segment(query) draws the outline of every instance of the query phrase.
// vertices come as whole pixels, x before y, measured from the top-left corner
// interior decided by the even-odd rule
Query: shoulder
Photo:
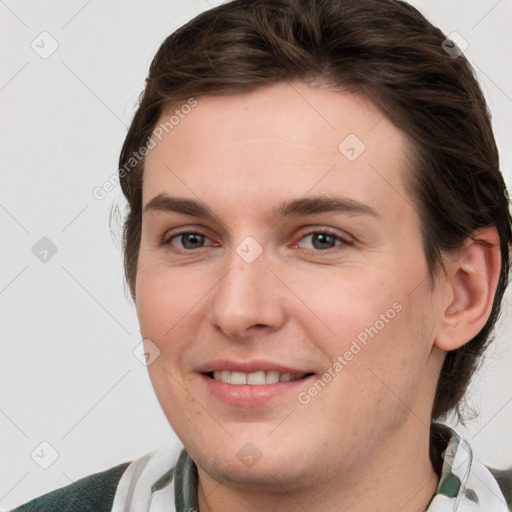
[[[12,512],[52,512],[57,510],[63,512],[105,512],[111,510],[118,483],[130,463],[127,462],[102,472],[90,475],[75,482],[74,483],[41,496],[30,501],[14,509]]]
[[[512,507],[512,467],[503,470],[499,470],[489,467],[487,468],[496,480],[505,498],[506,502],[509,507]]]

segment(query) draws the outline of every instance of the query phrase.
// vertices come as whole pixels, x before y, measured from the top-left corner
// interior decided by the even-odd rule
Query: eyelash
[[[341,242],[341,243],[331,248],[323,250],[319,249],[302,249],[307,253],[311,254],[312,253],[318,254],[319,253],[330,253],[340,246],[353,246],[353,241],[343,236],[328,229],[321,229],[317,230],[313,230],[300,236],[299,242],[312,235],[326,235],[332,237]],[[187,230],[164,236],[161,243],[163,245],[172,245],[171,241],[176,238],[185,236],[186,235],[198,235],[208,239],[206,235],[197,231]],[[203,247],[192,249],[186,249],[176,248],[177,250],[187,252],[192,252],[198,249],[203,249]],[[297,246],[298,242],[293,244],[294,249]]]
[[[312,248],[313,249],[303,249],[306,253],[311,254],[325,253],[329,254],[343,246],[353,246],[353,241],[348,238],[328,229],[324,229],[314,230],[304,234],[300,237],[299,241],[301,241],[308,237],[312,235],[326,235],[332,237],[336,240],[340,241],[340,244],[335,244],[335,246],[324,250]],[[292,247],[294,247],[298,244],[294,243]]]

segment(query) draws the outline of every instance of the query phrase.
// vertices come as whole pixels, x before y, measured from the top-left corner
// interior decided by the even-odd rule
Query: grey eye
[[[198,233],[183,233],[173,236],[168,242],[176,245],[174,241],[179,239],[180,243],[177,246],[181,245],[181,248],[186,249],[192,249],[201,248],[204,244],[206,236]]]

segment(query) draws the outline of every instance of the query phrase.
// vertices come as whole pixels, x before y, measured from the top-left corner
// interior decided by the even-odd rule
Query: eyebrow
[[[315,196],[296,199],[288,200],[273,209],[271,213],[274,218],[281,219],[287,217],[302,216],[333,212],[345,213],[355,215],[369,215],[377,218],[381,217],[376,210],[370,206],[348,198],[339,198],[324,196]],[[159,211],[172,212],[212,220],[220,221],[219,217],[208,207],[202,203],[194,200],[185,198],[171,197],[165,194],[159,194],[151,199],[144,207],[143,211]]]

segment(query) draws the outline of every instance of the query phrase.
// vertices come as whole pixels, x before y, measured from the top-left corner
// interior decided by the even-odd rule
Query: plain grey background
[[[132,352],[141,341],[135,310],[124,285],[119,237],[121,225],[113,222],[114,238],[108,229],[111,206],[124,203],[118,186],[99,201],[92,192],[116,174],[118,156],[152,57],[166,36],[198,13],[219,3],[211,0],[182,1],[58,0],[43,2],[0,0],[0,36],[2,40],[2,65],[0,69],[0,99],[2,103],[0,217],[2,240],[0,291],[2,355],[0,359],[0,425],[2,441],[0,464],[0,508],[5,511],[31,498],[91,474],[134,459],[162,445],[177,442],[154,395],[146,369]],[[457,32],[469,45],[465,52],[475,68],[490,107],[507,184],[511,184],[512,68],[510,64],[512,0],[417,0],[413,3],[447,34]],[[512,292],[508,292],[498,337],[471,388],[470,403],[481,415],[458,429],[468,437],[481,461],[501,468],[512,464],[512,377],[512,348],[510,330],[512,323]]]

